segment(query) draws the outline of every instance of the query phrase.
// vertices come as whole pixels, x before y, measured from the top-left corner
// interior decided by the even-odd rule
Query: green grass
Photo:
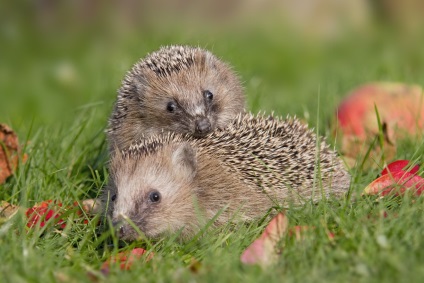
[[[30,30],[7,39],[0,54],[0,120],[16,130],[29,158],[7,182],[0,186],[0,199],[27,207],[46,199],[60,200],[66,205],[78,200],[96,197],[107,180],[106,164],[107,160],[104,130],[120,82],[126,70],[139,58],[163,45],[177,43],[200,45],[211,49],[219,56],[232,64],[243,79],[248,99],[248,108],[255,112],[263,110],[281,115],[296,115],[306,120],[331,140],[329,122],[334,115],[336,106],[343,96],[357,85],[376,80],[399,81],[424,85],[424,50],[421,44],[409,45],[385,34],[369,37],[355,35],[324,45],[281,35],[276,31],[273,36],[258,32],[235,34],[230,33],[206,35],[179,32],[159,35],[153,33],[131,34],[112,39],[86,36],[66,38],[41,36]],[[180,282],[194,281],[203,282],[420,282],[424,275],[424,234],[423,199],[413,200],[406,198],[402,200],[359,198],[354,202],[350,200],[331,200],[286,211],[291,225],[313,225],[317,229],[301,243],[287,239],[280,259],[275,267],[265,270],[258,267],[243,266],[239,260],[240,254],[262,231],[266,223],[255,223],[211,231],[199,239],[183,244],[165,238],[153,247],[155,258],[146,264],[135,265],[131,271],[122,272],[113,267],[106,281],[111,282],[139,281]],[[119,250],[98,233],[96,217],[87,225],[70,221],[63,232],[49,225],[42,231],[26,232],[24,209],[13,218],[0,226],[0,282],[89,282],[88,273],[98,272],[101,263]],[[412,159],[422,164],[424,148],[421,141],[407,140],[398,144],[396,159]],[[379,173],[378,169],[364,171],[354,167],[352,193],[355,197]],[[200,267],[195,273],[188,267],[193,260],[200,261]],[[336,233],[335,241],[330,241],[326,235],[327,229]],[[383,211],[388,211],[389,217],[385,218],[377,216]],[[133,248],[134,244],[122,250]]]

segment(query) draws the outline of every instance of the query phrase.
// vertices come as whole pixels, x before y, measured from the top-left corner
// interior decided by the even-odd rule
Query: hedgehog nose
[[[198,118],[195,123],[195,134],[198,136],[203,136],[210,132],[211,130],[211,125],[209,119],[205,117],[201,117],[203,118]]]
[[[116,220],[112,222],[112,225],[115,230],[116,235],[120,238],[124,236],[124,226],[121,220]]]

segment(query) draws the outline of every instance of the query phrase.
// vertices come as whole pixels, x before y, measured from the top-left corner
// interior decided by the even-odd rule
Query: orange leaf
[[[15,171],[19,161],[18,157],[19,155],[19,149],[20,151],[19,145],[18,138],[16,134],[11,128],[4,124],[0,124],[0,184],[2,184],[8,177],[12,175],[14,171]],[[26,157],[25,155],[22,160],[25,161]]]

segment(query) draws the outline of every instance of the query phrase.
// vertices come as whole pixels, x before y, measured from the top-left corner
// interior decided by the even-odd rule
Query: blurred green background
[[[380,80],[424,84],[424,57],[422,23],[423,4],[418,0],[395,1],[391,0],[368,1],[364,0],[310,0],[288,1],[265,0],[205,1],[183,0],[136,1],[132,0],[118,1],[82,0],[72,1],[37,0],[33,1],[2,1],[0,11],[0,122],[9,124],[23,138],[33,129],[58,127],[65,131],[79,117],[88,115],[93,122],[89,131],[103,130],[115,99],[116,91],[126,71],[140,58],[164,45],[175,44],[192,44],[209,49],[224,60],[232,64],[243,80],[248,100],[248,110],[274,112],[281,115],[294,114],[315,124],[318,116],[323,125],[333,117],[336,106],[349,90],[366,82]]]

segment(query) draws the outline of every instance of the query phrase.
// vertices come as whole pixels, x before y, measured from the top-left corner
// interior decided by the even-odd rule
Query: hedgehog
[[[148,55],[135,64],[123,79],[108,125],[107,133],[109,148],[109,152],[126,148],[136,140],[160,133],[171,132],[201,137],[218,128],[223,128],[228,124],[239,114],[244,112],[245,104],[244,92],[239,78],[228,64],[220,60],[209,51],[199,48],[187,46],[168,46]]]
[[[125,240],[135,240],[139,235],[131,226],[136,225],[148,238],[155,239],[177,232],[182,240],[192,236],[201,229],[206,222],[215,217],[214,225],[218,226],[233,220],[242,221],[250,221],[266,216],[268,212],[277,207],[281,208],[313,202],[332,196],[341,197],[348,191],[350,184],[350,177],[341,160],[323,139],[317,136],[304,124],[295,118],[288,117],[284,119],[272,116],[245,114],[239,116],[224,130],[215,130],[200,140],[191,136],[171,133],[154,136],[135,142],[128,148],[113,155],[109,164],[110,180],[101,197],[105,211],[119,231],[119,236]]]

